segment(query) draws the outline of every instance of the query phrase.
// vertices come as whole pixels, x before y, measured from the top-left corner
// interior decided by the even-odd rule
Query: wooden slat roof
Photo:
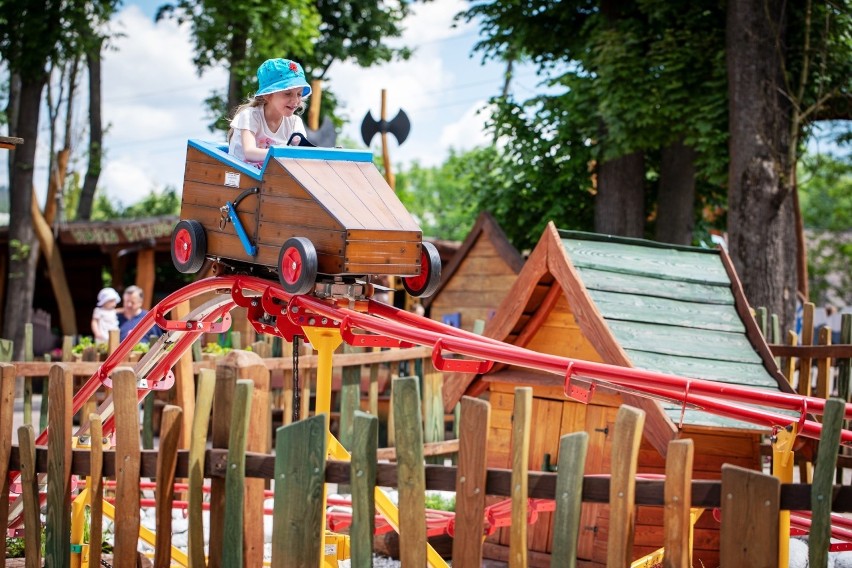
[[[742,318],[748,308],[735,275],[731,273],[720,250],[664,245],[654,242],[559,230],[560,239],[570,261],[609,330],[635,367],[667,373],[751,387],[790,391],[771,358],[765,356],[766,346],[751,318]],[[687,410],[683,423],[705,426],[753,429],[757,426],[695,410]],[[663,404],[663,408],[674,422],[681,421],[682,406]]]

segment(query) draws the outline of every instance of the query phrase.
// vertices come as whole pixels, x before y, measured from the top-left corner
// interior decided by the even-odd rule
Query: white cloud
[[[446,125],[442,130],[440,138],[440,147],[451,148],[462,151],[471,149],[475,147],[488,145],[492,142],[485,130],[485,123],[489,120],[492,111],[487,102],[483,100],[473,105],[467,110],[459,121]]]

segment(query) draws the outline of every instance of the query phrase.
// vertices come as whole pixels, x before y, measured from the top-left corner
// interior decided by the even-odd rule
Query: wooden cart
[[[266,161],[259,168],[228,155],[226,147],[191,139],[188,144],[180,220],[172,233],[172,259],[179,272],[198,273],[206,259],[213,260],[219,273],[240,272],[278,278],[285,290],[293,294],[313,293],[320,296],[371,297],[372,291],[371,277],[382,275],[401,275],[406,292],[414,296],[429,296],[440,283],[441,262],[436,247],[422,241],[422,231],[374,165],[369,151],[284,146],[271,148]]]

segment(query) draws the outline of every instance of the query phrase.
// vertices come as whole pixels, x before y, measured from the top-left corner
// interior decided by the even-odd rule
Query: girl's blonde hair
[[[237,106],[227,119],[229,124],[241,112],[248,108],[263,106],[266,102],[265,97],[267,95],[261,95],[257,96],[252,96],[243,103]],[[301,115],[307,107],[304,97],[294,113]],[[227,139],[229,143],[234,132],[234,128],[229,128]]]

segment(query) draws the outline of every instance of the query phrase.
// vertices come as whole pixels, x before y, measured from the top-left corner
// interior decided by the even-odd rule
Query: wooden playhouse
[[[661,244],[648,241],[560,231],[551,222],[531,254],[514,285],[483,332],[488,336],[545,353],[779,391],[792,392],[776,365],[754,321],[729,258],[724,251]],[[721,466],[726,463],[754,469],[762,468],[761,441],[768,430],[743,422],[598,387],[587,405],[564,396],[564,377],[497,364],[488,375],[458,377],[445,383],[445,407],[452,408],[462,395],[486,395],[492,406],[488,467],[510,468],[511,416],[516,385],[533,385],[534,430],[530,444],[530,469],[544,469],[547,463],[555,465],[571,456],[558,456],[559,436],[584,429],[590,436],[585,474],[608,473],[610,464],[612,432],[617,408],[625,402],[646,411],[646,424],[638,472],[664,474],[667,442],[677,437],[695,440],[693,479],[721,479]],[[579,540],[578,566],[593,567],[606,565],[608,505],[585,503]],[[695,525],[693,566],[719,566],[719,524],[707,510]],[[640,558],[662,546],[662,509],[650,507],[638,507],[633,558]],[[550,514],[542,514],[529,531],[530,566],[549,566]],[[507,559],[509,536],[506,530],[489,538],[484,555],[498,559]]]
[[[477,321],[486,322],[492,317],[508,291],[514,283],[524,263],[523,257],[510,242],[494,218],[487,212],[482,212],[451,261],[443,269],[441,281],[433,295],[424,299],[423,304],[431,318],[473,332]]]

